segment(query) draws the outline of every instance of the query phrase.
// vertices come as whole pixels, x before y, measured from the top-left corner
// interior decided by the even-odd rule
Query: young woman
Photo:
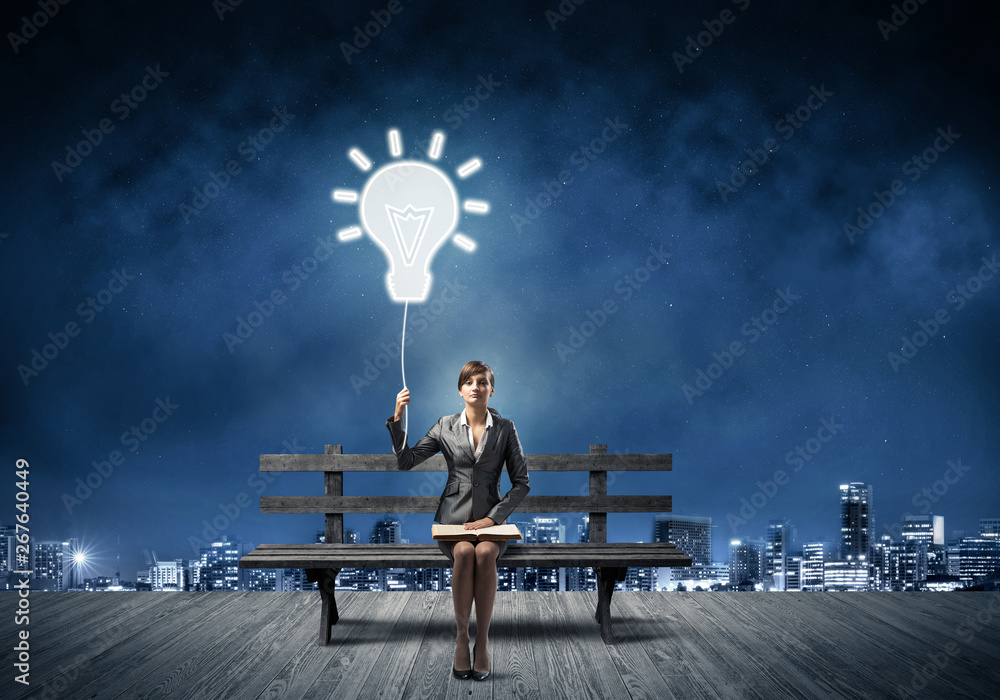
[[[466,406],[461,413],[442,417],[412,449],[407,446],[401,420],[405,407],[410,401],[409,390],[404,388],[397,396],[394,415],[386,421],[400,469],[409,469],[439,452],[443,452],[448,468],[448,476],[434,520],[442,524],[464,524],[466,529],[476,529],[503,523],[529,491],[529,479],[525,457],[514,424],[487,405],[494,392],[494,376],[490,366],[478,361],[470,361],[461,369],[457,386]],[[497,559],[506,550],[507,542],[439,542],[439,546],[453,563],[452,590],[457,629],[453,674],[456,678],[486,680],[490,674],[488,635],[497,587]],[[472,661],[469,652],[469,625],[473,600],[476,608],[477,632]],[[500,476],[505,463],[512,483],[512,489],[501,499],[498,492]]]

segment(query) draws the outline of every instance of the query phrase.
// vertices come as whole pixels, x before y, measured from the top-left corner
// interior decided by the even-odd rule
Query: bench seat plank
[[[240,559],[240,568],[302,568],[306,569],[343,568],[449,568],[451,563],[434,542],[417,544],[287,544],[261,545]],[[498,562],[499,567],[629,567],[692,566],[691,557],[670,543],[530,543],[512,543]]]

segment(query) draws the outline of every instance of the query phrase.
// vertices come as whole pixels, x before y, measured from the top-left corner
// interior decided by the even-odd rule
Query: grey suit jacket
[[[529,479],[526,461],[513,421],[493,416],[493,425],[485,434],[486,443],[478,460],[475,459],[466,428],[460,424],[461,413],[441,418],[412,449],[404,441],[403,421],[393,421],[392,416],[386,421],[400,469],[407,470],[440,452],[444,455],[448,468],[448,476],[434,520],[442,524],[459,524],[489,517],[499,524],[503,523],[529,491]],[[512,485],[511,489],[501,500],[498,491],[500,477],[505,463]]]

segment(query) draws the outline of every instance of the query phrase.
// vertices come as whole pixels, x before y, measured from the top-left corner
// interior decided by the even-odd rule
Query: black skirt
[[[450,561],[454,564],[454,558],[452,553],[452,549],[455,544],[455,541],[446,541],[438,540],[437,543],[442,552],[448,557]],[[499,547],[498,566],[502,565],[499,560],[503,555],[509,542],[508,540],[496,541],[496,543]]]

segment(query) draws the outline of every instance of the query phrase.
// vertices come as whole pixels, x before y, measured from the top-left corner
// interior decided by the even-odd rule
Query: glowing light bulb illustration
[[[361,226],[388,256],[390,268],[386,275],[386,287],[393,300],[401,302],[424,302],[429,294],[432,278],[430,263],[435,253],[450,236],[457,246],[471,253],[475,248],[475,243],[461,233],[454,233],[459,217],[459,199],[455,187],[444,172],[432,164],[414,160],[399,160],[381,167],[370,176],[360,194],[359,213]],[[438,160],[443,152],[444,134],[439,131],[433,134],[427,156],[432,160]],[[357,147],[347,153],[352,162],[365,173],[372,169],[372,162]],[[388,131],[389,153],[395,158],[402,157],[402,140],[398,129]],[[466,178],[479,170],[483,165],[477,157],[458,166],[456,173],[459,178]],[[476,214],[488,214],[489,204],[484,201],[467,199],[461,204],[464,211]],[[331,194],[335,202],[353,203],[359,200],[357,191],[337,189]],[[337,231],[340,242],[362,237],[362,228],[353,226]]]

